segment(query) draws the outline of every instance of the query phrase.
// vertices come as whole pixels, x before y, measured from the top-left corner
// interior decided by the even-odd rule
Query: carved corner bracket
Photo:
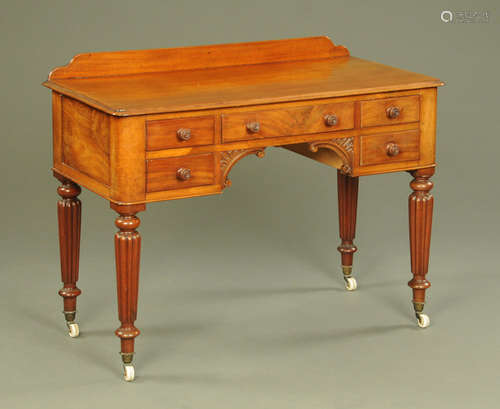
[[[346,175],[350,175],[352,173],[353,159],[353,137],[346,137],[344,138],[336,138],[324,141],[312,142],[308,144],[310,152],[317,152],[320,148],[324,148],[329,149],[333,151],[338,154],[341,159],[343,164],[340,169],[341,172]]]
[[[225,188],[231,186],[231,182],[228,176],[230,171],[236,162],[237,162],[244,157],[254,153],[257,157],[262,158],[265,154],[265,148],[251,148],[249,149],[243,149],[227,151],[221,152],[220,159],[220,168],[222,176],[223,186],[221,187]]]

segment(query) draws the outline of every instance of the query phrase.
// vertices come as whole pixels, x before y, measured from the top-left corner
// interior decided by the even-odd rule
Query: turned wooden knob
[[[394,106],[390,107],[389,107],[386,112],[389,119],[395,119],[399,117],[400,115],[400,110],[398,107]]]
[[[178,139],[184,141],[188,141],[191,137],[191,130],[187,128],[181,128],[177,130],[177,135]]]
[[[332,114],[326,114],[324,118],[325,124],[328,126],[333,126],[337,125],[338,121],[338,119],[336,115]]]
[[[188,168],[179,168],[176,173],[176,174],[177,179],[184,181],[189,180],[191,177],[191,170]]]
[[[393,142],[391,142],[386,145],[386,151],[388,156],[392,157],[397,156],[400,152],[400,150],[397,144]]]
[[[246,124],[246,127],[249,132],[256,133],[260,131],[260,123],[258,122],[250,122]]]

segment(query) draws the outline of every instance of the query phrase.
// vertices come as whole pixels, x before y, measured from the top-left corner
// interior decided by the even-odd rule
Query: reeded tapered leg
[[[338,199],[339,227],[341,242],[340,246],[338,246],[338,250],[341,254],[342,264],[342,269],[347,290],[352,291],[357,288],[357,283],[352,274],[353,255],[357,248],[353,243],[355,235],[358,191],[359,178],[347,176],[339,170],[337,171],[338,191]]]
[[[410,241],[411,263],[411,270],[413,274],[413,279],[407,284],[412,288],[413,294],[413,303],[418,324],[422,328],[429,326],[430,320],[428,316],[423,313],[426,289],[430,287],[430,283],[426,278],[429,260],[432,222],[433,202],[433,196],[429,193],[433,186],[430,178],[434,173],[434,168],[418,169],[409,173],[415,178],[410,182],[410,186],[413,191],[409,197],[409,225]]]
[[[80,186],[65,178],[57,176],[63,184],[56,189],[61,198],[57,203],[59,234],[61,273],[61,279],[63,286],[59,292],[64,301],[64,313],[70,336],[76,338],[79,334],[79,329],[78,325],[75,321],[76,311],[76,297],[81,294],[81,290],[76,285],[78,279],[79,269],[80,234],[81,230],[81,202],[77,197],[81,192]]]
[[[114,333],[121,339],[121,355],[124,366],[124,376],[126,381],[132,381],[134,378],[134,368],[132,364],[135,338],[141,333],[134,325],[137,315],[138,292],[140,261],[141,239],[139,234],[136,230],[140,223],[140,219],[134,215],[139,211],[144,210],[144,205],[132,206],[111,205],[112,208],[116,210],[119,214],[115,222],[119,230],[115,235],[115,248],[118,306],[118,312],[121,325]]]

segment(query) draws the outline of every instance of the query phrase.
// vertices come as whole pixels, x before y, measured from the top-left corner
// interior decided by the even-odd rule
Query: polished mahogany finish
[[[420,118],[420,99],[416,96],[408,96],[400,98],[394,98],[366,101],[361,102],[361,127],[367,127],[381,125],[386,125],[398,123],[417,122]]]
[[[145,209],[146,203],[218,194],[231,185],[230,170],[242,159],[252,154],[262,158],[267,147],[281,147],[337,169],[341,260],[349,290],[355,289],[352,272],[359,176],[410,170],[414,176],[410,201],[410,235],[413,278],[410,282],[416,311],[421,313],[423,307],[429,251],[432,202],[430,177],[435,166],[435,145],[437,88],[444,84],[438,79],[351,56],[348,50],[324,36],[298,39],[179,48],[78,54],[68,65],[54,69],[44,85],[52,90],[53,128],[53,171],[62,184],[58,191],[62,198],[58,204],[62,280],[65,311],[70,313],[76,309],[80,228],[79,184],[105,198],[119,215],[116,220],[115,249],[120,327],[115,333],[120,337],[122,357],[126,367],[126,379],[130,381],[134,341],[139,332],[136,326],[141,237],[137,230],[140,222],[136,214]],[[425,326],[426,320],[420,316],[418,325]]]
[[[407,284],[413,289],[413,303],[417,312],[421,312],[425,301],[425,292],[430,286],[430,282],[425,278],[428,271],[432,223],[433,201],[433,197],[430,191],[433,187],[433,183],[430,179],[434,173],[434,168],[416,170],[411,172],[414,178],[409,185],[413,191],[409,197],[409,225],[410,241],[411,263],[411,270],[413,274],[413,279]]]
[[[140,219],[136,217],[136,213],[145,209],[144,205],[127,206],[115,205],[111,207],[119,214],[114,223],[119,230],[115,235],[115,247],[116,269],[118,301],[118,314],[121,325],[115,332],[117,336],[121,339],[121,353],[126,355],[131,362],[129,355],[134,353],[134,346],[135,338],[141,333],[134,325],[137,315],[137,310],[140,262],[141,238],[136,229],[140,226]]]
[[[443,85],[438,79],[351,56],[346,48],[332,43],[327,37],[310,38],[225,45],[149,50],[125,51],[81,54],[74,57],[71,63],[52,71],[46,85],[57,92],[82,101],[103,112],[116,116],[141,115],[190,111],[295,101],[420,89]]]
[[[228,142],[287,136],[292,136],[345,130],[354,128],[354,103],[317,103],[313,105],[309,103],[300,103],[284,106],[279,109],[244,110],[222,114],[222,132],[223,142]],[[330,112],[336,112],[333,116]]]
[[[150,120],[146,121],[146,151],[153,151],[166,149],[210,145],[215,142],[215,117],[211,115],[194,118],[179,118],[159,120]]]
[[[74,321],[76,313],[76,297],[81,294],[81,290],[77,286],[79,271],[80,238],[81,232],[81,202],[77,197],[81,191],[81,187],[60,175],[54,174],[63,184],[56,190],[61,197],[57,204],[57,208],[59,231],[61,278],[63,285],[58,294],[64,298],[64,313],[67,321],[70,322]]]
[[[196,186],[210,185],[215,182],[216,174],[216,155],[209,153],[207,154],[195,155],[179,157],[155,159],[147,161],[147,173],[146,186],[147,192],[163,191],[169,189],[183,189]]]
[[[360,162],[363,166],[379,164],[390,164],[420,159],[420,133],[416,130],[404,131],[385,134],[363,135],[360,138]]]
[[[359,177],[351,177],[338,170],[337,175],[338,204],[339,228],[341,243],[337,249],[341,253],[342,267],[348,267],[348,269],[344,269],[344,274],[347,270],[350,274],[352,268],[353,260],[353,254],[357,251],[357,247],[352,243],[355,237],[357,210]]]

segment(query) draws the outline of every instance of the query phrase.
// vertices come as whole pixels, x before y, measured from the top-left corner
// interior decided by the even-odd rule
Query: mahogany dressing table
[[[299,39],[168,49],[77,54],[68,65],[54,69],[44,85],[52,90],[53,134],[53,174],[60,181],[58,211],[61,268],[63,286],[59,293],[64,299],[64,314],[71,338],[80,335],[75,318],[77,297],[82,291],[78,288],[81,204],[78,198],[82,186],[105,198],[117,213],[115,243],[119,327],[115,333],[120,339],[125,381],[134,380],[134,340],[140,332],[136,325],[141,238],[137,229],[140,223],[137,213],[145,210],[147,203],[222,193],[231,183],[228,177],[231,169],[239,160],[252,153],[262,157],[267,147],[283,147],[337,169],[341,264],[347,291],[358,287],[352,271],[359,176],[407,170],[413,177],[409,199],[409,221],[413,303],[418,325],[423,328],[429,326],[429,317],[423,313],[425,291],[431,285],[427,279],[433,203],[431,178],[435,165],[436,96],[441,80],[349,56],[347,48],[334,45],[326,36]]]

